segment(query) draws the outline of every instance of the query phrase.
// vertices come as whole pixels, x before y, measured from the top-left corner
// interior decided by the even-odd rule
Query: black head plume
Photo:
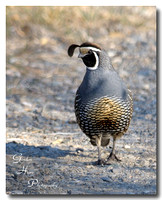
[[[77,47],[81,47],[79,45],[73,44],[70,46],[69,46],[68,50],[68,54],[71,58],[73,55],[74,51]]]

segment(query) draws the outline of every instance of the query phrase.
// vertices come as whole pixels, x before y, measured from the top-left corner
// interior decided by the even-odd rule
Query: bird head
[[[70,45],[68,49],[68,54],[71,58],[73,55],[74,51],[78,46],[79,50],[79,54],[78,57],[82,59],[84,63],[87,67],[88,69],[92,70],[96,70],[98,68],[99,64],[99,52],[101,52],[101,48],[97,45],[92,43],[87,42],[80,45],[74,44]]]

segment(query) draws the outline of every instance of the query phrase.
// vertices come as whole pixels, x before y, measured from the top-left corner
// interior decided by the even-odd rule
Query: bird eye
[[[88,54],[92,54],[93,51],[90,49],[88,52]]]

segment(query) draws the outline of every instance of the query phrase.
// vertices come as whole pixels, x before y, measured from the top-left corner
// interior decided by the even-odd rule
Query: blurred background
[[[6,70],[7,80],[7,133],[11,132],[20,133],[23,131],[36,132],[71,132],[80,131],[75,121],[73,105],[76,91],[82,80],[85,71],[85,67],[82,62],[77,57],[77,50],[74,58],[69,58],[67,54],[68,47],[73,43],[80,44],[86,41],[93,42],[99,45],[106,50],[111,58],[113,66],[119,74],[124,80],[126,84],[133,93],[134,103],[134,110],[132,123],[137,127],[138,125],[155,130],[156,116],[156,7],[48,7],[35,7],[25,6],[23,7],[13,6],[7,8],[7,66]]]
[[[133,117],[128,131],[120,140],[117,145],[120,149],[120,153],[128,166],[123,168],[122,174],[119,172],[118,177],[125,178],[129,188],[131,182],[137,182],[137,186],[133,184],[131,194],[136,194],[155,193],[156,189],[156,75],[157,71],[156,66],[156,7],[88,7],[49,7],[35,6],[37,7],[25,6],[23,7],[14,6],[6,8],[6,33],[7,43],[6,62],[7,97],[6,101],[7,107],[7,154],[13,154],[19,152],[27,156],[33,156],[41,157],[42,155],[46,158],[38,160],[38,167],[42,161],[42,168],[46,162],[47,158],[56,155],[67,155],[65,162],[65,166],[67,166],[67,162],[71,162],[71,156],[60,149],[75,152],[76,147],[87,149],[87,157],[82,157],[83,161],[79,163],[86,170],[84,162],[88,159],[92,160],[94,156],[89,157],[89,151],[94,152],[94,147],[91,146],[87,137],[82,134],[76,122],[74,112],[74,103],[75,93],[83,78],[86,68],[82,62],[77,57],[77,50],[72,58],[68,57],[67,52],[68,47],[73,43],[80,44],[87,41],[96,43],[106,50],[116,71],[124,81],[133,94],[134,106]],[[8,168],[9,177],[7,185],[9,191],[22,187],[21,182],[11,181],[11,176],[15,170],[12,159],[8,157]],[[120,195],[122,189],[121,185],[114,185]],[[62,169],[62,160],[58,168],[63,170],[63,179],[65,168]],[[94,170],[89,178],[95,177]],[[47,147],[48,151],[42,151],[43,147]],[[38,146],[43,146],[42,149],[34,148]],[[49,181],[54,176],[49,175]],[[63,187],[67,185],[68,177]],[[98,181],[95,185],[98,191]],[[129,147],[126,150],[125,143]],[[133,166],[131,171],[129,166]],[[32,191],[26,191],[27,194]],[[74,166],[77,162],[70,166]],[[65,174],[70,174],[69,171]],[[56,152],[55,147],[58,148]],[[139,170],[138,172],[132,170]],[[63,136],[58,134],[67,135]]]
[[[73,43],[80,44],[86,41],[93,42],[99,45],[106,50],[111,58],[113,66],[133,93],[134,103],[133,123],[148,127],[151,121],[154,125],[153,127],[155,131],[156,113],[156,7],[38,7],[23,6],[25,7],[12,6],[7,8],[7,66],[6,70],[7,80],[7,130],[10,132],[34,131],[47,132],[74,132],[79,130],[75,120],[73,105],[76,91],[82,80],[85,71],[85,67],[81,60],[77,59],[77,50],[74,58],[69,58],[67,54],[68,47]]]

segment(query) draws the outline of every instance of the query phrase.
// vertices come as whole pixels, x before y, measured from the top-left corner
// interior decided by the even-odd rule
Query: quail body
[[[78,89],[76,93],[75,102],[75,109],[76,119],[81,129],[90,139],[91,145],[97,146],[98,150],[98,164],[106,163],[101,158],[101,152],[100,147],[103,146],[103,147],[108,145],[112,136],[113,140],[113,147],[111,152],[106,161],[113,159],[120,161],[115,154],[115,143],[116,139],[120,138],[128,129],[132,115],[133,109],[133,102],[131,93],[126,86],[113,67],[111,63],[110,59],[105,51],[101,49],[98,45],[86,42],[80,45],[73,44],[69,47],[68,51],[68,55],[71,57],[73,55],[75,48],[79,48],[80,53],[78,57],[80,57],[83,61],[86,66],[86,72],[82,82]]]

